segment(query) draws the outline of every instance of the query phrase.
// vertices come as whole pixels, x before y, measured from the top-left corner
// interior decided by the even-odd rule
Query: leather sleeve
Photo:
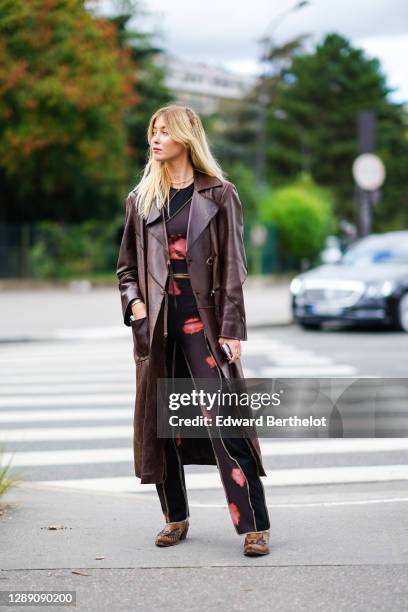
[[[219,221],[220,279],[221,288],[220,303],[221,324],[219,335],[242,340],[247,340],[246,318],[243,291],[243,284],[247,275],[247,261],[244,247],[243,232],[243,210],[236,187],[233,183],[228,182],[220,204]]]
[[[133,202],[132,194],[128,194],[126,203],[125,225],[118,256],[116,274],[119,280],[118,286],[120,291],[124,324],[130,327],[131,303],[136,298],[144,299],[140,292],[138,281],[137,253],[135,219],[135,212],[132,208]]]

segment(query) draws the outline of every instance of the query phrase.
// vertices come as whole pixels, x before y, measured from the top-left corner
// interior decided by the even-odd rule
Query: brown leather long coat
[[[158,377],[166,377],[165,346],[167,331],[167,294],[165,290],[170,263],[164,217],[154,201],[147,219],[142,219],[135,209],[135,194],[131,190],[126,201],[125,226],[117,263],[117,271],[124,323],[132,328],[136,377],[133,444],[135,474],[144,484],[163,482],[164,472],[164,439],[157,437],[156,401],[157,397],[156,383]],[[247,339],[245,311],[242,286],[247,274],[247,264],[243,241],[243,217],[242,206],[234,184],[194,169],[194,187],[187,233],[186,256],[191,282],[206,335],[217,364],[227,378],[244,378],[240,359],[230,366],[217,341],[220,336]],[[179,449],[183,464],[200,464],[217,465],[210,439],[184,439]],[[131,309],[130,302],[135,298],[142,298],[147,308],[147,318],[134,322],[130,321]],[[265,476],[258,439],[254,432],[248,440],[257,462],[259,475]]]

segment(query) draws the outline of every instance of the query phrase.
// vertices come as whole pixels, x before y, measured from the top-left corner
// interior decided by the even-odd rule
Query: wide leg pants
[[[213,437],[209,426],[208,431],[225,493],[232,522],[238,534],[269,529],[270,525],[263,484],[258,473],[257,464],[248,440],[244,437]],[[219,378],[221,371],[209,349],[204,332],[204,326],[201,320],[189,278],[175,278],[170,281],[168,289],[169,296],[168,325],[168,350],[166,356],[169,369],[172,362],[171,357],[176,343],[182,351],[193,382],[196,378]],[[165,477],[163,483],[155,483],[166,523],[179,522],[190,516],[185,479],[184,468],[178,449],[178,439],[173,437],[165,439]]]

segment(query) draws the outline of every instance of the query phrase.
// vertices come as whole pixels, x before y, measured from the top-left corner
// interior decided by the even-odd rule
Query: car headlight
[[[290,291],[293,295],[297,295],[300,291],[302,287],[302,283],[300,279],[297,277],[296,277],[291,281],[290,286]]]
[[[395,287],[395,283],[389,280],[379,283],[370,283],[366,284],[365,293],[366,297],[376,298],[381,297],[386,297],[390,295],[394,291]]]

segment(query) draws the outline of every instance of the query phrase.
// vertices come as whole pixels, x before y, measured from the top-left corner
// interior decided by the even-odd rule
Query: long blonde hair
[[[222,170],[210,151],[205,132],[200,118],[191,108],[172,104],[158,109],[151,117],[147,131],[147,138],[149,145],[148,160],[144,169],[143,175],[140,181],[133,190],[136,195],[136,207],[139,214],[145,218],[148,216],[152,202],[156,197],[156,205],[160,210],[168,201],[171,182],[165,167],[165,162],[155,160],[150,144],[153,136],[153,129],[156,118],[162,116],[166,124],[167,130],[170,136],[174,141],[184,144],[188,150],[190,162],[193,167],[211,176],[215,176],[221,179],[225,178]]]

